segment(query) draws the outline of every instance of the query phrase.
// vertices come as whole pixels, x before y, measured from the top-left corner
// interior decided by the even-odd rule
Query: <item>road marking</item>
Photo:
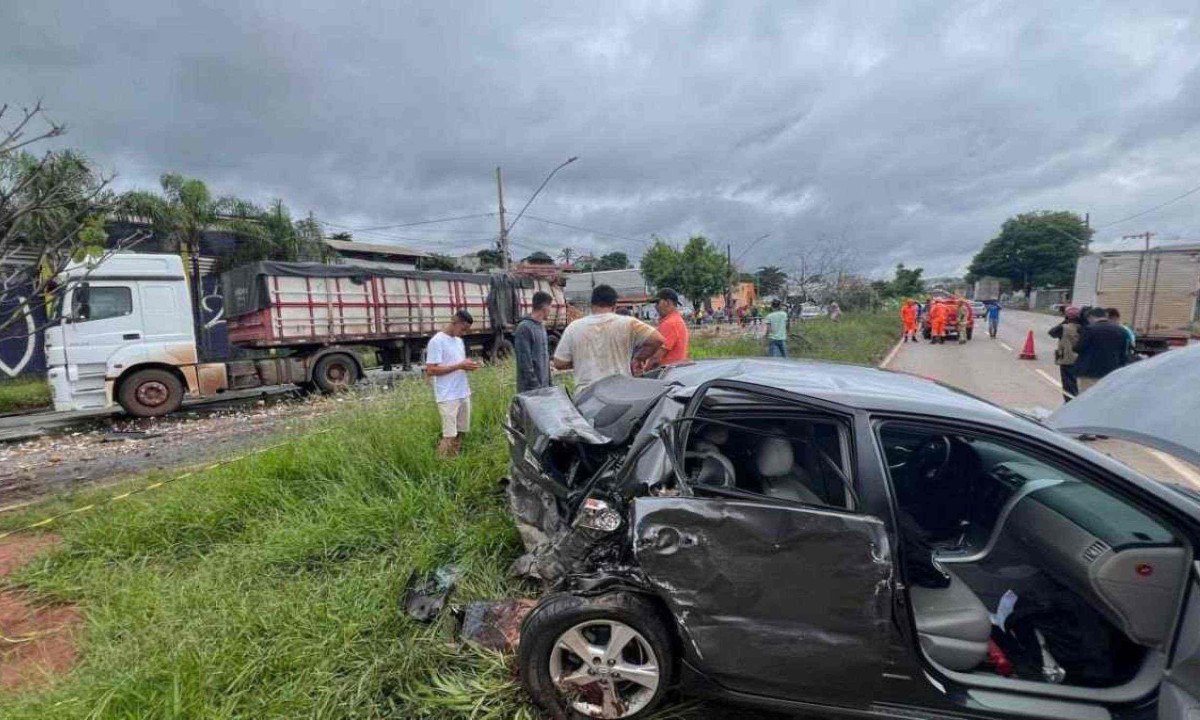
[[[892,349],[880,364],[879,368],[886,368],[894,358],[903,344],[903,339],[898,341]]]
[[[1062,388],[1060,380],[1056,379],[1044,371],[1040,369],[1035,368],[1035,372],[1055,387],[1061,390]]]
[[[1200,475],[1188,466],[1170,455],[1153,448],[1148,448],[1149,452],[1166,465],[1200,489]]]
[[[1006,351],[1011,352],[1015,350],[1003,341],[998,339],[997,341],[1001,347],[1003,347]]]

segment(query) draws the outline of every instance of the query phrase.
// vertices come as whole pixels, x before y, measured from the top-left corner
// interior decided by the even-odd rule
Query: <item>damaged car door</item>
[[[809,701],[866,704],[882,671],[890,623],[892,562],[886,530],[880,519],[851,512],[814,508],[779,500],[689,497],[642,497],[634,502],[635,556],[650,583],[666,600],[682,632],[684,657],[692,667],[729,690],[765,696]]]

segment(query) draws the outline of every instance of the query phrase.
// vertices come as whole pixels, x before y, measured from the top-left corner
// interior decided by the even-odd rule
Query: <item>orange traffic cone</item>
[[[1036,360],[1036,355],[1034,345],[1034,336],[1033,331],[1031,328],[1028,333],[1024,346],[1019,356],[1020,359],[1031,360]]]

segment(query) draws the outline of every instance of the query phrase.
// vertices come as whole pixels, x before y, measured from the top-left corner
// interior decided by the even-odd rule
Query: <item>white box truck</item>
[[[1153,355],[1174,346],[1184,345],[1197,330],[1198,308],[1200,301],[1200,245],[1160,247],[1142,251],[1119,251],[1094,253],[1083,256],[1078,261],[1071,303],[1080,307],[1116,308],[1121,314],[1122,322],[1132,327],[1137,337],[1137,351]]]

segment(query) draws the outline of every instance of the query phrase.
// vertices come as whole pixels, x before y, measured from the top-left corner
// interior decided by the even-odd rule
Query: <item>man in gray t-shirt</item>
[[[787,344],[788,316],[786,311],[782,309],[782,304],[780,300],[772,300],[772,312],[767,315],[765,319],[767,326],[768,356],[788,358]]]

